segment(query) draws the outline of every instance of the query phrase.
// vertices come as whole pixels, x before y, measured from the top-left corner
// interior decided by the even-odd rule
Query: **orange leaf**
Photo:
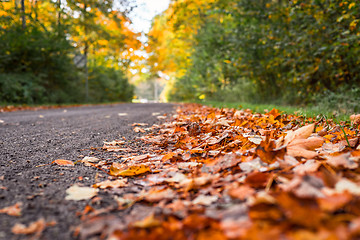
[[[4,213],[9,215],[12,216],[21,216],[21,208],[22,204],[21,202],[17,202],[17,203],[11,206],[3,208],[4,209],[0,209],[0,213]]]
[[[134,176],[142,174],[151,171],[149,167],[145,165],[142,165],[132,166],[126,169],[119,169],[115,167],[113,164],[110,168],[110,175],[117,176]]]
[[[51,163],[54,164],[66,166],[74,166],[74,162],[70,161],[71,160],[58,159],[56,160],[55,160]]]

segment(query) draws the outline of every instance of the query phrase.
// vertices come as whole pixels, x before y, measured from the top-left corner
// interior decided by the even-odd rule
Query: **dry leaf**
[[[84,163],[88,162],[95,163],[100,161],[101,160],[95,157],[89,157],[87,156],[85,157],[80,161]]]
[[[199,195],[199,196],[195,198],[192,202],[192,203],[196,205],[198,204],[207,206],[210,205],[218,200],[218,197],[217,196],[213,196]]]
[[[11,206],[0,209],[0,213],[4,213],[11,216],[21,216],[21,210],[22,202],[17,202],[17,203]]]
[[[144,165],[130,166],[129,168],[125,169],[121,169],[114,167],[114,165],[113,164],[110,168],[110,175],[116,176],[116,177],[120,176],[125,177],[131,176],[135,176],[146,173],[151,171],[151,170],[148,166]]]
[[[335,190],[339,193],[348,192],[355,195],[360,196],[360,186],[357,184],[345,178],[343,178],[337,182],[335,186]]]
[[[161,225],[161,222],[155,218],[154,213],[151,214],[142,220],[134,222],[132,225],[133,226],[139,228],[149,228],[156,227]]]
[[[81,187],[75,184],[67,189],[66,191],[67,195],[65,198],[67,200],[73,200],[77,201],[82,200],[86,200],[91,198],[95,196],[96,195],[98,190],[90,187]]]
[[[294,131],[289,131],[286,136],[284,140],[284,145],[288,145],[290,143],[295,139],[305,139],[309,137],[312,133],[314,131],[315,125],[316,124],[311,124],[300,128]]]
[[[354,169],[358,168],[358,163],[351,159],[351,153],[346,153],[338,156],[326,156],[327,161],[326,162],[332,166],[335,167],[342,167],[348,169]]]
[[[51,164],[55,164],[63,166],[74,166],[74,162],[70,161],[71,160],[58,159],[56,161],[55,159],[52,163],[51,161]]]
[[[120,179],[116,180],[113,181],[109,180],[108,180],[98,183],[94,184],[93,187],[96,188],[104,189],[109,188],[118,188],[127,186],[127,180],[125,179]]]
[[[360,114],[356,114],[358,115],[351,115],[350,118],[352,124],[360,124]]]
[[[137,133],[142,132],[140,133],[144,133],[147,132],[143,129],[139,127],[135,127],[133,130]]]
[[[51,222],[44,222],[46,221],[42,218],[38,220],[29,224],[29,226],[27,226],[23,224],[17,223],[12,227],[11,232],[14,234],[18,234],[27,235],[34,234],[33,238],[31,239],[39,239],[42,233],[47,226],[53,226],[57,223],[53,221]]]

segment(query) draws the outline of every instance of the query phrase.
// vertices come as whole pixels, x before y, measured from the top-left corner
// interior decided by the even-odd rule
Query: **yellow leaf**
[[[127,169],[119,169],[115,167],[113,164],[110,168],[110,175],[117,176],[134,176],[139,175],[144,173],[149,172],[151,171],[149,167],[145,165],[132,166]]]
[[[156,227],[161,225],[161,222],[155,218],[154,214],[153,213],[151,214],[142,220],[134,222],[133,225],[134,227],[141,228],[147,228]]]

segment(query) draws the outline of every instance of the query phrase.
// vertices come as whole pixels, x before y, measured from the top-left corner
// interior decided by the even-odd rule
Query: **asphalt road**
[[[76,182],[89,186],[94,183],[95,177],[99,170],[78,164],[73,167],[58,166],[50,163],[56,159],[65,159],[75,161],[92,154],[101,158],[112,158],[111,154],[92,149],[90,147],[102,147],[104,141],[126,138],[128,146],[136,148],[139,154],[146,151],[146,147],[135,139],[142,133],[135,133],[131,124],[142,122],[151,125],[159,122],[156,114],[163,114],[170,113],[175,109],[173,104],[124,104],[68,108],[36,111],[23,111],[7,113],[0,113],[0,209],[13,205],[18,202],[22,203],[22,209],[21,216],[10,216],[0,213],[0,239],[8,240],[15,239],[29,239],[30,236],[15,235],[11,233],[11,228],[17,223],[22,223],[26,225],[41,218],[47,221],[56,221],[56,225],[45,229],[40,239],[73,239],[72,230],[80,221],[76,213],[82,211],[87,201],[65,201],[65,190]]]

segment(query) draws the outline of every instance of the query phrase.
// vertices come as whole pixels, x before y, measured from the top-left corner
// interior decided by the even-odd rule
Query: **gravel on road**
[[[27,226],[32,222],[42,218],[47,222],[55,221],[56,225],[47,227],[41,235],[39,239],[74,239],[72,232],[74,228],[80,221],[76,213],[83,211],[87,201],[65,201],[66,189],[76,183],[88,186],[94,183],[99,169],[86,167],[82,164],[77,164],[73,167],[50,164],[57,159],[64,159],[74,161],[80,160],[85,156],[97,156],[102,159],[114,157],[112,153],[106,153],[99,150],[103,145],[103,141],[109,141],[126,138],[126,145],[134,149],[140,154],[145,153],[147,146],[136,139],[143,134],[133,131],[132,123],[146,123],[150,126],[159,122],[158,116],[169,114],[175,109],[173,104],[149,103],[145,104],[119,104],[100,106],[93,106],[31,111],[22,111],[6,113],[0,113],[0,209],[13,205],[18,202],[22,204],[20,216],[10,216],[0,212],[0,240],[23,239],[28,239],[32,236],[16,235],[11,232],[12,227],[17,223],[21,223]]]

